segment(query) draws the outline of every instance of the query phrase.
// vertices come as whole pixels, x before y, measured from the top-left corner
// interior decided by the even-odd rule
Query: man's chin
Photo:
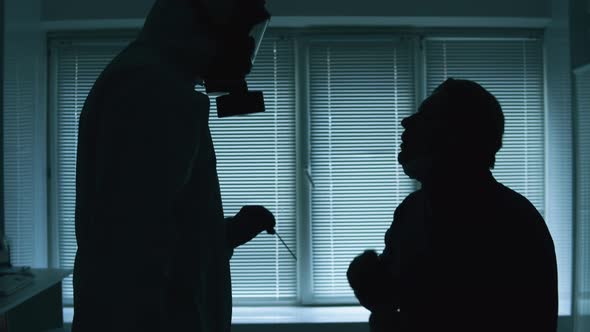
[[[402,167],[404,171],[405,174],[409,177],[413,179],[416,179],[416,175],[412,166],[412,162],[405,152],[403,151],[402,151],[398,153],[398,159],[397,157],[398,162]]]
[[[402,150],[398,153],[397,160],[398,162],[404,169],[405,170],[407,166],[408,165],[412,164],[417,158],[412,158],[406,151]]]
[[[415,168],[414,168],[408,164],[401,164],[405,174],[410,178],[415,180],[419,180],[419,172],[417,172]]]
[[[399,164],[403,166],[403,164],[407,161],[406,154],[402,149],[398,154],[397,156],[397,160]]]
[[[409,158],[403,151],[398,154],[398,161],[402,167],[405,174],[409,177],[418,181],[422,181],[429,172],[430,172],[432,163],[429,159],[417,157],[413,158]]]

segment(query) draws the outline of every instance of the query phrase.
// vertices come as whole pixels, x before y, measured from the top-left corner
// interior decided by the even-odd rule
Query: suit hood
[[[199,17],[196,7],[191,3],[195,0],[156,0],[146,19],[137,39],[138,42],[156,50],[168,60],[197,76],[203,73],[215,55],[216,51],[215,41],[207,30],[207,26],[197,18]]]

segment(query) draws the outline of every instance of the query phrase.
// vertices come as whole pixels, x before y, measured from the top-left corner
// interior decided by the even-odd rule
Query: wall
[[[448,16],[513,17],[536,18],[551,17],[550,0],[415,0],[376,0],[372,1],[334,0],[297,0],[293,1],[279,0],[267,0],[268,8],[274,16]],[[90,19],[136,19],[145,18],[154,0],[51,0],[43,1],[42,16],[43,21],[79,20]]]
[[[571,8],[570,27],[572,42],[572,67],[577,68],[590,63],[590,0],[571,0]]]
[[[547,156],[546,175],[546,219],[551,233],[564,236],[556,245],[557,256],[566,257],[571,256],[572,251],[573,217],[573,141],[571,133],[573,124],[572,115],[572,82],[570,54],[571,44],[569,26],[569,1],[559,0],[552,0],[552,21],[545,34],[546,57],[546,88],[547,92],[546,145]],[[571,315],[571,297],[573,268],[572,261],[558,261],[558,275],[560,294],[565,296],[560,301],[560,315]]]
[[[590,124],[590,0],[571,0],[570,30],[572,39],[571,64],[576,73],[575,85],[576,95],[575,101],[576,111],[574,116],[576,123],[574,134],[576,142],[575,168],[576,172],[576,221],[575,280],[574,318],[575,324],[575,332],[585,332],[590,330],[590,263],[590,204],[590,177]]]
[[[575,323],[575,332],[585,332],[590,331],[590,64],[575,71],[576,99],[576,106],[577,110],[575,115],[576,123],[575,131],[576,147],[576,236],[575,264],[576,268],[575,279],[574,319]]]

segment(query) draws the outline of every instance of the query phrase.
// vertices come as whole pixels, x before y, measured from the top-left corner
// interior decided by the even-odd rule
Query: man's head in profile
[[[504,130],[504,116],[500,105],[495,97],[474,81],[448,79],[434,90],[432,94],[423,102],[416,113],[404,119],[401,124],[405,129],[402,138],[401,151],[398,156],[398,160],[407,175],[422,182],[429,181],[432,177],[448,175],[449,171],[455,174],[463,174],[486,171],[494,167],[495,155],[502,146],[502,138]]]

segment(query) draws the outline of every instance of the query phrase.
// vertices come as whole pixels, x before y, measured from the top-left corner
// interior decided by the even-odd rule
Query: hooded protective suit
[[[216,168],[216,159],[208,125],[209,101],[207,96],[194,91],[195,79],[210,62],[215,45],[204,29],[195,24],[188,0],[158,0],[147,19],[139,37],[114,59],[97,80],[84,105],[79,125],[75,222],[78,248],[74,272],[74,309],[73,332],[104,331],[195,331],[218,332],[229,331],[231,322],[231,288],[228,247]]]

